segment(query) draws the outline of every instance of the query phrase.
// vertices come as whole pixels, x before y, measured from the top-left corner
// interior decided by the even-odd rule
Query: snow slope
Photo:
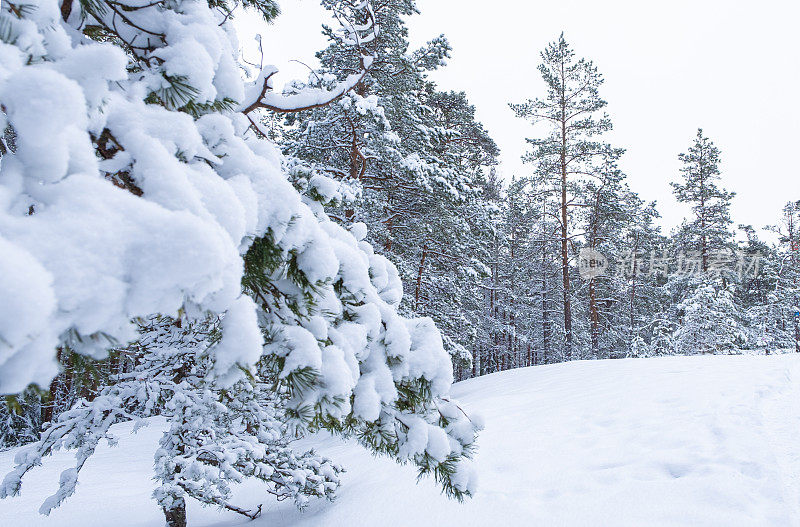
[[[256,527],[366,526],[601,525],[718,525],[723,526],[800,525],[800,357],[795,355],[683,357],[577,362],[509,371],[456,384],[453,395],[486,419],[476,463],[481,483],[477,497],[462,504],[446,500],[428,479],[416,486],[413,468],[374,458],[356,446],[325,436],[304,440],[349,469],[337,502],[315,502],[304,512],[296,512],[290,503],[276,503],[259,494],[257,483],[239,488],[236,503],[251,507],[265,502],[263,516],[253,523],[235,514],[189,506],[190,527],[217,527],[246,524]],[[161,425],[157,422],[130,437],[127,424],[119,425],[120,447],[102,448],[87,464],[75,495],[46,519],[35,512],[44,497],[56,488],[58,473],[69,458],[61,454],[23,483],[22,496],[0,502],[0,526],[106,527],[162,526],[161,514],[149,497],[152,453]],[[12,452],[1,452],[0,469],[10,469]]]

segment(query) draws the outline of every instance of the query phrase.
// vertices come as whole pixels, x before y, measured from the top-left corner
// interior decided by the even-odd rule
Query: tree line
[[[496,172],[499,150],[477,118],[464,93],[440,92],[425,73],[444,64],[449,47],[441,36],[410,55],[403,21],[398,18],[372,45],[381,46],[384,57],[341,104],[291,116],[278,138],[286,153],[312,163],[325,162],[356,197],[337,211],[342,222],[365,222],[371,242],[397,264],[406,292],[403,309],[430,316],[438,323],[460,379],[510,368],[571,360],[720,352],[800,350],[798,256],[800,202],[790,202],[773,216],[781,222],[769,227],[779,242],[771,245],[761,240],[752,226],[734,226],[729,209],[735,194],[722,188],[721,152],[700,128],[680,157],[681,168],[672,184],[676,200],[691,207],[691,214],[670,235],[660,231],[656,203],[643,201],[630,187],[618,163],[626,151],[604,139],[613,126],[601,93],[603,77],[591,60],[577,57],[562,35],[541,52],[542,95],[510,106],[519,118],[547,125],[548,134],[527,139],[529,150],[523,158],[531,171],[502,182]],[[325,72],[348,72],[356,67],[336,42],[318,54]],[[582,254],[600,254],[609,266],[603,275],[581,276]]]

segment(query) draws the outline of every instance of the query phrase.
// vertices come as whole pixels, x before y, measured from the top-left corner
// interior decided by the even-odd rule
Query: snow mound
[[[271,526],[381,525],[385,526],[584,525],[726,525],[800,525],[800,446],[795,438],[800,425],[800,356],[713,356],[578,362],[515,370],[455,384],[452,394],[486,419],[475,466],[481,481],[476,497],[461,504],[445,499],[429,479],[416,484],[414,468],[375,458],[356,445],[322,435],[306,439],[297,448],[312,446],[348,469],[337,502],[314,501],[303,513],[265,498],[255,482],[238,488],[235,501],[247,508],[265,502],[263,516],[252,523],[236,515],[190,505],[189,520],[191,527],[236,525]],[[72,459],[65,453],[31,474],[21,497],[0,501],[2,523],[9,526],[114,527],[161,526],[161,513],[150,499],[152,455],[164,423],[156,420],[133,437],[128,423],[114,427],[121,443],[115,448],[101,447],[85,468],[74,497],[46,518],[36,513],[42,498],[55,488],[59,472]],[[10,468],[15,451],[0,453],[0,466]]]

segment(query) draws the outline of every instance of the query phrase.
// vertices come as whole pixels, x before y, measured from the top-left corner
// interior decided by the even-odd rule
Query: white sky
[[[545,89],[538,72],[539,52],[562,31],[578,55],[593,60],[607,80],[601,91],[616,129],[608,137],[613,144],[628,149],[621,163],[632,188],[648,201],[657,199],[666,229],[678,224],[687,211],[673,199],[669,182],[678,178],[677,154],[687,148],[700,126],[722,151],[723,186],[737,193],[732,210],[734,222],[760,226],[777,222],[784,202],[800,198],[800,170],[794,156],[800,151],[800,2],[770,0],[758,2],[697,0],[672,2],[565,0],[556,2],[449,0],[417,0],[422,14],[408,19],[413,44],[418,45],[443,32],[454,47],[449,65],[431,75],[442,89],[464,90],[477,109],[477,114],[502,150],[500,173],[507,177],[530,170],[518,160],[526,148],[524,138],[533,134],[531,127],[515,117],[506,104],[542,95]],[[326,16],[316,0],[282,0],[282,14],[271,27],[247,16],[240,16],[240,39],[250,61],[257,59],[251,36],[258,31],[264,36],[265,62],[276,64],[284,72],[276,87],[292,78],[306,78],[306,68],[290,61],[295,58],[315,67],[314,53],[326,46],[318,28]]]

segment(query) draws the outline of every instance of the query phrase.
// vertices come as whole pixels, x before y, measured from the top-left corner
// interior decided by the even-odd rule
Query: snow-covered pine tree
[[[689,204],[692,208],[693,218],[684,222],[681,228],[683,232],[680,236],[681,250],[685,253],[695,252],[699,254],[702,272],[708,271],[713,253],[730,249],[732,234],[730,214],[730,203],[735,194],[719,188],[717,184],[720,179],[720,150],[703,133],[702,129],[698,129],[695,140],[686,153],[678,154],[682,165],[681,170],[682,182],[671,182],[675,196],[679,202]]]
[[[655,316],[650,324],[650,341],[647,347],[647,352],[649,356],[673,355],[676,351],[674,337],[677,325],[674,319],[668,317],[674,310],[674,306],[670,306],[670,309],[664,311]]]
[[[512,352],[513,344],[517,334],[514,322],[516,316],[522,313],[515,308],[516,298],[509,282],[509,273],[513,271],[509,265],[511,246],[516,250],[520,249],[519,232],[516,223],[520,220],[517,209],[518,199],[522,198],[521,189],[524,185],[513,178],[509,189],[504,195],[495,170],[490,173],[490,183],[489,194],[498,201],[499,211],[488,218],[490,228],[487,232],[485,262],[488,270],[481,285],[483,304],[474,351],[477,369],[476,374],[485,374],[504,370],[516,366]]]
[[[62,473],[58,491],[44,502],[39,511],[46,515],[74,492],[79,472],[100,441],[117,442],[109,427],[122,420],[137,420],[136,428],[147,424],[144,418],[158,416],[166,418],[168,426],[155,453],[155,479],[159,484],[152,495],[164,511],[168,527],[186,526],[185,497],[194,498],[205,504],[216,506],[254,517],[259,512],[246,510],[229,503],[231,486],[248,477],[258,478],[266,484],[265,490],[281,499],[290,498],[301,507],[313,496],[332,498],[339,483],[337,475],[341,469],[330,461],[310,452],[296,453],[288,447],[287,420],[281,414],[280,393],[273,391],[265,381],[248,375],[223,390],[208,382],[215,366],[212,350],[220,341],[225,326],[235,318],[230,316],[221,322],[213,319],[194,322],[163,317],[152,317],[141,322],[141,338],[132,346],[120,351],[137,363],[132,371],[114,376],[112,383],[91,400],[83,400],[74,408],[63,413],[44,432],[41,439],[34,447],[21,451],[16,458],[18,465],[3,481],[3,495],[18,493],[23,475],[42,462],[42,457],[57,449],[77,449],[76,466]]]
[[[651,356],[651,348],[644,339],[640,336],[636,335],[631,339],[628,350],[628,357],[647,357]]]
[[[413,294],[414,303],[405,305],[412,312],[432,317],[442,329],[451,354],[463,370],[467,369],[478,335],[475,329],[484,312],[479,281],[486,271],[487,245],[491,237],[491,218],[495,211],[494,205],[485,193],[487,180],[484,169],[496,164],[497,148],[483,127],[475,118],[475,110],[463,92],[438,92],[432,83],[427,83],[422,102],[421,120],[430,126],[428,143],[425,148],[428,184],[417,178],[416,202],[413,206],[416,216],[406,223],[405,232],[399,230],[398,237],[402,242],[388,254],[409,265],[413,272],[405,277],[410,300]],[[374,210],[371,221],[377,221],[380,216]]]
[[[781,313],[778,319],[776,331],[785,338],[788,332],[789,347],[800,353],[800,201],[787,202],[783,209],[782,222],[778,225],[770,227],[772,231],[778,234],[779,238],[774,257],[775,286],[774,295],[775,306]]]
[[[684,221],[673,236],[674,246],[678,253],[676,274],[672,279],[680,324],[674,335],[676,351],[681,354],[714,352],[741,347],[745,342],[741,309],[732,291],[736,278],[726,262],[731,260],[736,247],[733,241],[732,221],[730,217],[730,203],[735,194],[720,188],[717,184],[720,179],[720,150],[698,129],[695,140],[686,153],[680,153],[682,182],[671,182],[677,201],[691,205],[693,217]]]
[[[747,334],[746,345],[749,350],[763,350],[767,355],[778,349],[789,349],[794,344],[791,333],[781,326],[781,321],[784,315],[783,310],[775,294],[767,294],[763,300],[758,304],[745,308],[744,317]]]
[[[540,177],[530,178],[529,194],[537,218],[535,238],[535,257],[537,270],[535,275],[530,278],[536,282],[532,290],[536,292],[537,300],[536,318],[538,328],[534,332],[539,341],[535,353],[538,362],[545,363],[564,361],[563,348],[558,343],[563,341],[563,328],[556,322],[561,312],[559,308],[562,304],[558,289],[554,286],[561,277],[558,234],[559,228],[558,202],[554,197],[555,189]]]
[[[368,226],[368,239],[397,265],[406,293],[402,310],[432,316],[442,331],[447,348],[460,371],[469,370],[470,350],[475,346],[476,332],[464,328],[475,328],[479,316],[481,292],[477,280],[486,269],[479,257],[484,254],[489,212],[480,191],[485,182],[485,167],[495,164],[498,149],[475,117],[475,109],[461,92],[440,92],[427,78],[428,72],[442,65],[451,48],[441,36],[417,50],[409,51],[408,32],[404,18],[418,12],[412,0],[393,0],[377,5],[374,14],[382,30],[363,47],[380,56],[354,90],[334,105],[290,115],[283,145],[284,152],[357,189],[360,199],[339,208],[336,213],[343,223],[362,221]],[[332,84],[358,66],[351,53],[326,27],[330,45],[318,54],[322,69],[309,75],[308,86]]]
[[[614,158],[609,158],[603,168],[596,173],[593,181],[587,182],[585,197],[578,215],[583,228],[583,247],[599,253],[609,261],[621,261],[627,247],[624,242],[628,227],[633,224],[639,212],[639,199],[631,193],[625,182],[625,176],[617,166]],[[615,324],[618,313],[623,310],[623,292],[609,269],[604,275],[585,277],[591,358],[600,358],[613,356],[614,351],[622,347],[624,342],[624,335],[620,330],[624,327]]]
[[[244,115],[230,112],[245,92],[235,59],[232,35],[216,18],[225,3],[212,8],[201,2],[153,3],[81,2],[42,0],[22,4],[4,3],[2,14],[2,63],[0,95],[7,141],[3,148],[0,215],[2,254],[2,312],[0,327],[0,393],[19,392],[32,381],[46,387],[57,371],[56,348],[66,346],[78,354],[103,357],[109,347],[136,338],[134,319],[159,312],[223,313],[241,297],[242,251],[253,236],[261,234],[274,219],[267,209],[273,197],[263,190],[284,181],[277,155],[265,151],[260,174],[220,175],[203,136],[225,123],[240,136],[246,131]],[[245,342],[226,359],[227,366],[253,364],[260,354],[260,345]],[[213,27],[207,40],[184,27]],[[252,3],[269,15],[273,2]]]
[[[745,343],[747,333],[741,323],[741,316],[732,291],[732,286],[726,286],[720,278],[714,278],[708,274],[704,274],[690,286],[691,293],[676,308],[681,321],[673,336],[676,353],[683,355],[733,352]]]
[[[530,337],[534,329],[534,320],[531,316],[536,310],[536,288],[533,280],[537,275],[537,266],[534,223],[538,216],[534,201],[529,194],[529,180],[512,178],[505,194],[504,214],[499,229],[502,241],[497,275],[498,289],[496,296],[497,308],[495,312],[496,324],[501,330],[499,342],[499,354],[505,359],[501,361],[501,369],[529,366],[535,362],[535,352]]]
[[[333,206],[342,199],[334,180],[307,167],[301,170],[310,177],[296,180],[304,187],[305,202],[317,217],[295,217],[283,237],[290,241],[314,226],[327,234],[326,241],[276,250],[270,236],[255,241],[245,258],[245,290],[251,293],[261,308],[259,319],[266,336],[266,352],[259,371],[262,377],[271,378],[291,395],[286,404],[290,427],[299,432],[323,428],[357,440],[369,449],[418,466],[421,475],[432,474],[449,496],[461,499],[473,491],[471,470],[465,459],[471,457],[480,423],[473,420],[447,395],[453,380],[452,364],[432,319],[426,317],[406,318],[397,313],[404,291],[396,268],[388,259],[376,253],[364,239],[368,231],[363,223],[352,224],[349,231],[327,218],[324,205]]]
[[[35,386],[31,386],[19,394],[7,395],[4,402],[0,406],[0,449],[9,448],[20,445],[33,442],[39,439],[42,426],[42,417],[45,412],[43,407],[47,404],[47,396]]]
[[[182,496],[222,505],[228,484],[240,477],[263,477],[259,462],[281,451],[281,436],[268,433],[243,450],[239,440],[260,434],[255,425],[283,415],[290,430],[321,427],[358,436],[365,445],[433,473],[451,497],[469,496],[474,484],[466,463],[478,428],[447,394],[453,377],[450,362],[431,319],[405,319],[396,313],[403,292],[395,268],[363,242],[363,227],[349,232],[331,222],[323,208],[337,187],[326,177],[288,177],[279,151],[259,134],[258,110],[291,111],[324,105],[342,97],[362,79],[373,60],[359,45],[375,33],[370,3],[325,2],[340,14],[366,23],[345,25],[338,37],[356,49],[360,70],[325,89],[311,87],[285,96],[271,92],[272,66],[265,66],[248,82],[242,78],[230,19],[235,3],[188,0],[172,2],[65,1],[43,0],[23,6],[7,2],[2,9],[0,96],[8,132],[0,168],[0,249],[3,253],[0,290],[4,300],[0,324],[0,392],[18,392],[31,382],[46,383],[53,377],[55,349],[60,345],[82,354],[104,357],[109,347],[136,340],[136,322],[163,315],[191,329],[219,323],[219,334],[197,346],[181,341],[174,350],[189,371],[174,372],[166,358],[141,357],[163,375],[153,388],[173,399],[162,407],[171,423],[156,457],[162,492],[156,495],[172,525],[183,525]],[[58,491],[44,506],[45,512],[70,495],[84,462],[114,420],[139,417],[122,404],[147,399],[147,379],[121,377],[108,395],[129,381],[142,389],[134,399],[94,398],[50,424],[40,441],[18,455],[18,466],[4,480],[2,496],[19,493],[22,476],[56,447],[78,446],[76,467],[63,473]],[[328,495],[335,485],[334,472],[327,463],[313,461],[312,490],[294,480],[273,482],[278,493]],[[289,392],[288,402],[255,388],[273,375]],[[245,3],[269,20],[278,12],[275,2],[264,0]],[[180,428],[185,416],[198,416],[201,426],[192,430]],[[233,465],[218,465],[206,452],[230,455]]]
[[[562,34],[557,40],[549,44],[541,54],[542,62],[538,68],[547,87],[546,96],[510,106],[519,117],[535,123],[546,122],[550,128],[547,137],[528,139],[532,149],[523,159],[534,165],[536,177],[553,190],[558,206],[559,242],[564,341],[564,354],[571,358],[574,338],[573,319],[572,255],[570,249],[574,226],[573,207],[584,198],[583,176],[597,174],[607,159],[614,159],[620,153],[596,138],[612,128],[607,114],[600,114],[607,104],[600,96],[598,91],[603,82],[602,76],[591,61],[577,58]]]
[[[7,423],[0,430],[0,446],[13,446],[39,440],[43,424],[50,422],[62,412],[72,407],[79,399],[94,397],[98,391],[108,380],[110,375],[126,365],[124,358],[113,352],[105,359],[97,360],[82,354],[74,352],[69,346],[62,346],[55,352],[59,367],[59,373],[51,380],[47,391],[35,385],[28,386],[22,393],[6,395],[6,405],[0,405],[0,421]]]
[[[789,249],[791,256],[781,260],[786,265],[781,268],[781,277],[779,289],[784,300],[784,305],[789,307],[788,313],[792,320],[795,348],[796,353],[800,353],[800,201],[788,202],[784,209],[787,227],[786,234],[782,239],[784,250]]]
[[[786,331],[786,324],[781,324],[784,319],[790,320],[776,293],[780,270],[780,260],[775,249],[759,239],[754,228],[748,225],[738,227],[748,240],[740,246],[742,274],[736,277],[736,300],[742,311],[748,335],[746,347],[749,349],[764,350],[767,354],[776,349],[793,347],[790,331]],[[758,261],[758,269],[752,268],[745,272],[745,266],[750,266],[754,261]]]
[[[639,202],[635,213],[631,218],[620,241],[624,248],[619,253],[618,268],[614,270],[615,286],[620,293],[621,305],[616,314],[616,324],[624,330],[626,344],[620,346],[633,356],[647,356],[672,353],[672,346],[667,335],[671,335],[672,330],[667,328],[666,314],[670,307],[669,296],[663,287],[667,280],[666,272],[659,269],[659,259],[663,259],[667,241],[654,221],[658,216],[655,202],[643,203]],[[632,199],[638,202],[639,198],[633,194]]]
[[[497,326],[495,305],[499,289],[498,284],[498,271],[501,255],[502,220],[504,210],[502,184],[498,177],[496,167],[491,168],[482,189],[482,197],[488,206],[488,212],[483,219],[482,228],[478,230],[480,243],[477,244],[476,260],[483,266],[483,271],[472,277],[480,289],[478,297],[474,329],[475,333],[472,348],[473,361],[472,376],[478,376],[496,371],[497,360],[496,332]]]
[[[340,179],[354,180],[364,188],[365,196],[359,207],[360,216],[348,217],[358,212],[351,209],[344,211],[349,220],[362,219],[371,227],[370,238],[388,254],[400,250],[397,243],[410,241],[413,237],[402,234],[400,240],[394,239],[398,232],[404,232],[424,207],[418,200],[426,197],[420,190],[431,189],[436,183],[435,176],[440,175],[440,167],[430,164],[431,139],[439,137],[439,131],[429,122],[432,115],[424,100],[429,86],[426,75],[444,63],[451,49],[445,38],[439,37],[416,51],[409,51],[408,32],[404,17],[418,13],[414,0],[390,0],[375,7],[374,16],[381,29],[377,36],[364,44],[364,48],[380,56],[354,90],[337,104],[312,111],[289,115],[288,123],[297,128],[288,130],[283,149],[287,154],[311,163],[318,163]],[[359,68],[351,50],[325,26],[330,45],[317,54],[323,68],[318,72],[312,72],[307,85],[315,86],[333,82]],[[411,258],[407,268],[403,258],[395,258],[402,276],[413,275],[420,258]],[[372,208],[381,220],[372,222]],[[414,248],[421,248],[420,240],[414,240]]]

